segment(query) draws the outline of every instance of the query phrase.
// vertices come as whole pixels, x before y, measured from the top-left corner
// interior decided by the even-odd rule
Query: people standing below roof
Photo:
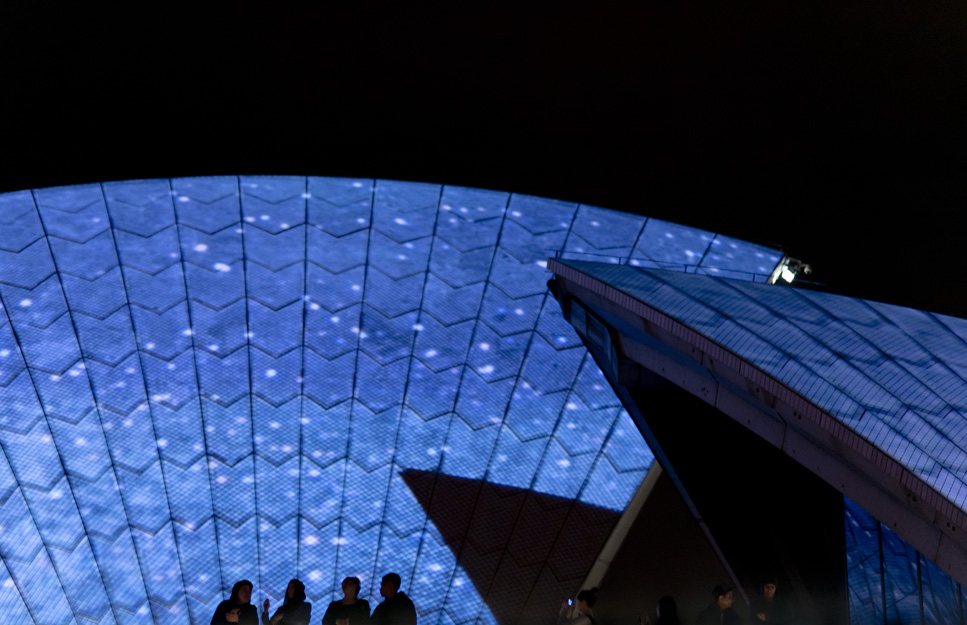
[[[733,587],[726,584],[720,584],[715,586],[712,592],[712,600],[708,607],[699,614],[696,620],[698,625],[742,625],[742,620],[739,615],[732,607],[734,601],[733,594]]]
[[[777,596],[777,582],[774,577],[766,580],[761,586],[761,595],[752,600],[750,607],[750,620],[755,625],[762,623],[769,625],[789,625],[793,621],[791,608],[784,598]]]
[[[292,579],[288,584],[283,601],[283,605],[279,607],[270,619],[268,615],[270,600],[266,598],[263,604],[263,610],[261,616],[262,625],[308,625],[311,618],[311,603],[306,601],[305,587],[303,583],[297,579]]]
[[[211,621],[211,625],[222,625],[226,623],[236,623],[242,625],[259,625],[258,611],[255,606],[250,603],[253,586],[249,580],[242,580],[234,584],[229,600],[222,601],[216,609]]]
[[[371,622],[375,625],[415,625],[417,621],[416,612],[414,604],[404,593],[399,591],[401,584],[401,577],[395,573],[389,573],[383,576],[380,588],[380,595],[386,599],[376,607],[371,616]]]
[[[360,580],[356,577],[347,577],[342,582],[341,586],[344,596],[342,600],[334,601],[330,603],[322,619],[322,625],[366,625],[370,618],[370,608],[367,600],[357,598],[360,590]]]
[[[595,587],[589,590],[585,589],[578,593],[576,602],[567,600],[562,603],[558,619],[558,625],[597,625],[593,615],[593,608],[596,602],[596,595],[599,588]]]

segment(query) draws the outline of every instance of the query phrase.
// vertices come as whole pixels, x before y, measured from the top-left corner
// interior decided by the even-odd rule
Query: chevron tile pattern
[[[545,258],[554,254],[763,280],[781,259],[773,250],[656,220],[540,198],[466,188],[385,181],[290,177],[221,177],[120,182],[0,194],[0,621],[15,623],[205,623],[238,578],[254,581],[253,601],[279,601],[289,578],[300,577],[318,610],[336,596],[343,576],[357,574],[371,602],[378,602],[378,578],[388,570],[400,571],[425,623],[495,622],[472,584],[400,475],[410,468],[541,492],[615,511],[623,510],[651,463],[652,455],[546,288]]]

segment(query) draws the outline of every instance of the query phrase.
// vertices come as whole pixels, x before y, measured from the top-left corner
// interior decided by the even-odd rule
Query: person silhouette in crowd
[[[262,625],[308,625],[311,617],[311,603],[306,601],[305,587],[303,583],[297,579],[292,579],[288,584],[282,606],[278,608],[270,619],[268,615],[270,601],[267,597],[263,603],[263,610],[261,616]]]
[[[771,625],[789,625],[792,621],[792,614],[790,606],[783,598],[776,595],[777,589],[777,580],[773,577],[766,580],[761,587],[761,594],[752,601],[750,607],[750,619],[753,625],[764,623]]]
[[[366,625],[370,618],[370,609],[368,601],[358,598],[360,587],[360,580],[356,577],[348,577],[343,580],[341,585],[344,596],[342,600],[334,601],[330,603],[322,619],[322,625]]]
[[[733,591],[733,587],[725,584],[720,584],[715,586],[712,592],[712,600],[708,607],[699,614],[696,620],[698,625],[742,625],[742,620],[738,613],[732,608],[734,602]]]
[[[674,598],[669,595],[665,595],[659,599],[656,609],[657,620],[653,625],[680,625],[677,606]],[[642,615],[639,619],[640,625],[652,625],[650,620],[647,615]]]
[[[415,625],[417,621],[415,608],[413,602],[403,593],[399,591],[401,584],[401,577],[395,573],[389,573],[383,576],[380,588],[380,595],[386,599],[375,607],[371,617],[371,622],[375,625]]]
[[[558,625],[597,625],[593,615],[593,609],[596,602],[596,595],[599,588],[595,587],[589,590],[585,589],[578,592],[576,603],[573,603],[569,600],[564,601],[559,612]]]
[[[229,599],[221,602],[217,607],[211,621],[211,625],[222,625],[226,623],[237,623],[241,625],[259,625],[258,612],[255,606],[250,603],[253,586],[249,580],[242,580],[235,583]]]

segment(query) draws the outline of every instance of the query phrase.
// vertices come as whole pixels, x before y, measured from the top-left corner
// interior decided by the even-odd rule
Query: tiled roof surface
[[[713,277],[577,261],[563,262],[621,291],[687,327],[747,361],[826,412],[915,475],[962,511],[967,511],[967,320],[839,295]]]
[[[696,272],[768,276],[780,259],[772,250],[655,220],[540,198],[431,184],[296,177],[222,177],[121,182],[0,194],[0,592],[0,621],[55,623],[205,623],[236,579],[254,581],[253,602],[280,599],[287,580],[299,575],[318,611],[337,593],[341,577],[358,573],[372,602],[381,573],[396,569],[421,610],[421,623],[460,623],[494,618],[400,475],[406,469],[432,471],[545,493],[616,511],[624,509],[653,457],[547,289],[546,256],[557,253]],[[943,367],[926,368],[917,402],[932,402],[930,390],[951,378]],[[899,417],[900,398],[881,398],[879,420]],[[951,457],[939,436],[930,472]]]

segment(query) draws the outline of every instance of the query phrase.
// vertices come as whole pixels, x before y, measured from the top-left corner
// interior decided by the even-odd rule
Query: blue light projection
[[[645,269],[579,261],[563,261],[661,311],[751,363],[812,402],[905,467],[961,511],[967,511],[967,320],[876,302],[818,292]]]
[[[846,549],[850,612],[850,622],[855,625],[865,625],[898,623],[927,625],[943,623],[952,625],[964,622],[962,589],[956,582],[853,501],[845,499]]]
[[[963,511],[967,505],[967,320],[843,296],[788,288],[592,262],[565,260],[566,264],[629,295],[689,327],[793,389],[884,451]],[[963,590],[953,579],[853,501],[845,499],[846,554],[851,622],[855,625],[965,623]]]
[[[120,182],[0,194],[0,620],[13,623],[205,623],[238,578],[254,581],[253,602],[279,601],[289,578],[300,577],[318,610],[336,596],[343,576],[357,574],[371,603],[378,601],[378,579],[385,571],[399,571],[424,623],[494,622],[488,607],[400,476],[407,469],[437,472],[546,493],[617,511],[623,510],[653,459],[646,445],[547,290],[546,256],[589,254],[599,259],[707,273],[721,272],[762,280],[781,259],[772,250],[655,220],[546,199],[473,189],[401,182],[293,177],[224,177]]]

